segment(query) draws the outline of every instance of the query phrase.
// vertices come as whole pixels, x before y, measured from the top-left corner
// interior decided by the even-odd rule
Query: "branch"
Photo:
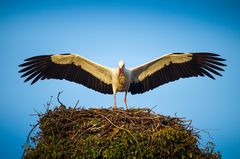
[[[38,122],[38,123],[34,125],[32,129],[30,131],[27,137],[27,139],[25,144],[26,146],[29,142],[29,141],[31,134],[34,130],[39,124],[41,122]],[[25,148],[22,155],[21,159],[24,159],[25,154],[26,150],[26,148]]]
[[[58,93],[57,100],[61,106],[62,105],[64,104],[59,100],[59,98],[60,94],[64,92],[62,91]]]

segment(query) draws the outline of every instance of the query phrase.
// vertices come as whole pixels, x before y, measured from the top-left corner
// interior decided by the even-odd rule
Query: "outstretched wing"
[[[23,67],[19,72],[24,74],[20,77],[27,77],[24,82],[28,81],[32,79],[31,85],[39,80],[50,79],[60,79],[60,80],[64,79],[78,83],[102,93],[108,94],[112,94],[112,82],[111,69],[107,67],[100,65],[78,55],[72,54],[56,54],[54,55],[46,55],[36,56],[26,59],[24,63],[18,66]]]
[[[133,82],[130,85],[129,91],[132,94],[143,93],[166,83],[177,80],[181,78],[186,78],[196,76],[207,76],[215,80],[211,73],[222,76],[218,71],[224,71],[220,66],[227,66],[220,61],[225,61],[225,59],[217,57],[219,56],[218,54],[199,52],[201,53],[174,53],[165,55],[159,58],[148,63],[142,65],[138,67],[133,68],[129,69],[132,71]]]

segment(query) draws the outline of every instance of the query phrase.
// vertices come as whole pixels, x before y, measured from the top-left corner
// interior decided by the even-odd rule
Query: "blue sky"
[[[0,94],[1,100],[0,123],[0,153],[3,158],[20,158],[22,151],[21,147],[25,141],[32,124],[36,123],[37,117],[30,116],[36,111],[44,111],[44,104],[53,96],[52,107],[58,105],[56,98],[58,92],[64,90],[61,96],[62,102],[69,106],[74,106],[79,99],[79,106],[90,107],[109,107],[113,105],[113,97],[109,95],[104,95],[74,83],[66,81],[51,80],[41,81],[32,86],[28,83],[24,83],[18,72],[18,66],[25,58],[36,55],[72,52],[79,54],[101,64],[111,67],[116,67],[119,60],[124,59],[127,67],[136,66],[170,52],[188,52],[207,51],[217,53],[227,59],[226,64],[228,65],[222,77],[212,80],[208,78],[198,78],[184,79],[164,85],[152,91],[139,95],[128,95],[128,104],[132,107],[150,107],[158,106],[154,110],[158,113],[174,116],[176,114],[181,117],[193,120],[193,126],[210,132],[213,140],[206,133],[201,132],[203,146],[210,139],[216,144],[216,149],[221,151],[224,159],[240,158],[239,148],[240,142],[239,130],[240,132],[239,117],[240,109],[239,100],[240,62],[238,62],[240,55],[240,2],[231,0],[219,1],[190,1],[185,0],[181,1],[133,0],[117,0],[107,1],[87,0],[80,1],[0,1],[0,30],[1,76],[0,81],[2,90]],[[118,106],[123,106],[123,94],[117,94]]]

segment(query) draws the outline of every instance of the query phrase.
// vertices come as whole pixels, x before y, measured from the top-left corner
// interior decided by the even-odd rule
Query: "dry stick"
[[[30,136],[33,131],[39,124],[39,121],[38,123],[34,125],[32,129],[30,131],[27,137],[26,144],[26,146],[29,142]],[[24,149],[24,151],[22,155],[21,159],[24,159],[25,154],[26,150],[25,152],[26,149]]]
[[[46,112],[50,111],[49,110],[49,108],[51,104],[53,96],[52,95],[50,99],[48,103],[47,101],[47,105],[45,109],[46,109]]]
[[[192,120],[186,120],[184,121],[189,122],[189,125],[188,123],[187,128],[191,128],[190,127],[192,123]]]
[[[156,105],[151,108],[149,113],[153,112],[153,108],[154,109],[159,105]]]
[[[79,102],[79,100],[77,100],[77,102],[74,107],[74,110],[76,108]]]
[[[139,148],[139,151],[142,159],[142,156],[141,149],[138,142],[132,133],[127,129],[120,127],[116,125],[109,119],[103,115],[99,114],[100,116],[104,118],[108,121],[110,122],[108,123],[110,123],[115,127],[121,130],[123,130],[130,134],[137,144]]]
[[[62,91],[58,93],[57,99],[60,104],[63,105],[63,104],[59,99],[60,94],[64,92]]]
[[[209,132],[205,129],[193,128],[199,131],[206,132],[204,133],[208,134],[209,137],[213,140],[212,136],[211,136],[210,132]]]

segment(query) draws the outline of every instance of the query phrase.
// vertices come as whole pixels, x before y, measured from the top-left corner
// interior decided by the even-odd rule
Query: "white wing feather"
[[[94,76],[100,80],[107,84],[111,84],[112,80],[112,70],[109,68],[91,61],[87,59],[76,54],[72,54],[66,55],[57,54],[52,56],[51,57],[52,62],[56,63],[57,64],[73,64],[79,67],[80,67]]]
[[[131,68],[130,69],[132,72],[133,76],[131,76],[135,79],[131,79],[136,82],[141,81],[147,77],[150,76],[154,73],[166,66],[167,66],[171,63],[182,63],[190,61],[192,58],[192,54],[188,53],[184,54],[167,54],[158,58],[154,60],[144,64],[137,67]]]

